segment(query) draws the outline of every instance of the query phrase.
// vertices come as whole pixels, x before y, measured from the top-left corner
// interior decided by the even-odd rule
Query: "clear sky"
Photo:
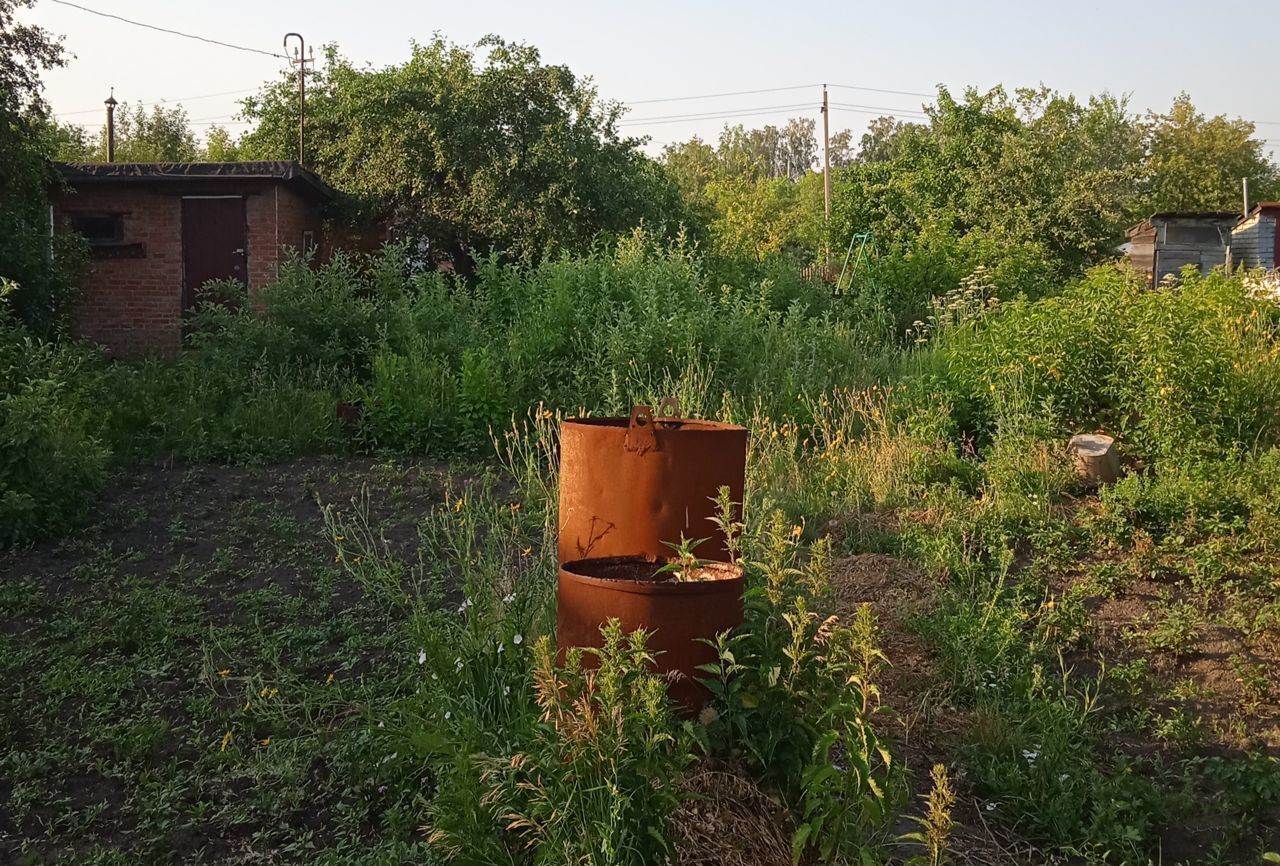
[[[1106,90],[1130,96],[1132,108],[1165,110],[1178,92],[1187,90],[1202,111],[1251,118],[1275,155],[1280,152],[1280,70],[1276,63],[1280,18],[1279,0],[1246,0],[1226,5],[1167,0],[1161,4],[995,0],[793,4],[755,0],[669,2],[462,0],[439,2],[323,0],[180,2],[156,0],[75,0],[84,7],[263,50],[280,51],[284,32],[299,31],[315,46],[334,41],[351,59],[381,65],[405,59],[411,39],[427,40],[434,31],[468,44],[489,33],[538,46],[547,62],[561,63],[595,80],[602,96],[633,104],[624,129],[653,137],[654,146],[698,134],[713,140],[725,122],[756,126],[800,115],[819,119],[820,83],[930,94],[940,82],[953,88],[1045,85],[1082,96]],[[46,74],[46,94],[60,119],[98,127],[110,86],[119,100],[182,102],[198,128],[216,121],[238,132],[236,99],[285,67],[284,61],[154,32],[43,0],[21,16],[66,37],[66,46],[75,56],[67,68]],[[919,96],[833,88],[831,101],[852,107],[832,109],[832,127],[860,131],[870,117],[888,112],[909,118],[922,107]],[[677,97],[804,85],[798,89],[730,97],[665,102]],[[736,117],[669,119],[715,112],[742,112]]]

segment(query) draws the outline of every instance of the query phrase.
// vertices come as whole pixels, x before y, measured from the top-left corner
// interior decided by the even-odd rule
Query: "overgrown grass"
[[[338,725],[380,774],[397,806],[375,818],[405,852],[425,843],[406,828],[425,820],[431,856],[465,863],[652,862],[670,854],[682,775],[692,757],[733,763],[784,803],[798,856],[818,863],[883,859],[909,784],[878,691],[886,666],[869,611],[831,622],[830,565],[837,556],[878,550],[914,560],[929,577],[937,599],[910,626],[929,641],[936,692],[962,719],[945,750],[961,790],[988,819],[1088,862],[1141,864],[1157,858],[1251,863],[1278,831],[1276,583],[1280,515],[1272,495],[1280,462],[1280,308],[1235,277],[1187,275],[1179,286],[1153,291],[1109,267],[1047,299],[998,302],[1001,275],[978,271],[900,341],[882,311],[777,273],[722,287],[692,252],[651,249],[640,236],[610,252],[528,266],[483,261],[475,280],[408,274],[400,252],[312,269],[298,261],[265,293],[263,313],[209,306],[197,315],[195,348],[174,362],[76,368],[50,348],[13,355],[76,385],[63,394],[86,442],[106,441],[117,454],[259,459],[313,451],[482,455],[495,429],[508,482],[454,490],[418,522],[418,552],[393,549],[369,513],[377,504],[333,502],[325,520],[334,563],[391,622],[387,646],[395,671],[367,702],[305,703],[279,717],[280,728],[237,716],[226,727],[266,741],[291,718],[298,738],[325,743],[326,713],[381,723]],[[614,412],[673,393],[689,412],[740,421],[751,428],[743,557],[752,587],[747,624],[722,642],[712,712],[697,722],[676,721],[646,669],[643,642],[614,634],[598,673],[554,663],[542,638],[553,633],[556,412]],[[1097,429],[1118,435],[1128,477],[1099,493],[1078,482],[1064,447],[1069,434]],[[20,538],[66,519],[72,499],[50,496]],[[50,491],[88,487],[108,455],[96,444],[91,462]],[[336,400],[362,401],[364,414],[355,430],[337,423]],[[274,683],[245,683],[245,704],[268,711]],[[10,486],[28,495],[54,473],[38,464]],[[1229,675],[1200,656],[1209,636],[1227,648]],[[939,829],[923,843],[941,860]],[[113,595],[112,609],[130,611],[134,601]]]

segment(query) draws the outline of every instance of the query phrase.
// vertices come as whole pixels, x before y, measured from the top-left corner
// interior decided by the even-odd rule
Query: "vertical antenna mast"
[[[298,143],[298,161],[300,165],[305,165],[305,77],[307,63],[314,64],[314,52],[308,55],[304,38],[299,33],[291,32],[285,35],[283,43],[287,53],[290,37],[296,38],[299,43],[290,62],[298,65],[298,85],[299,103],[298,126],[299,130]]]

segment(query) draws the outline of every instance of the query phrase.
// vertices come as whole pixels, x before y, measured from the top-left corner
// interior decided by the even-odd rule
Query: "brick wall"
[[[281,184],[273,184],[258,195],[250,196],[246,203],[248,230],[248,268],[251,299],[256,296],[254,290],[269,284],[276,279],[280,265],[285,259],[290,249],[301,250],[303,242],[303,232],[312,231],[314,242],[318,244],[321,239],[321,221],[318,208],[300,195]]]
[[[321,237],[320,207],[282,184],[269,181],[230,183],[221,181],[213,185],[182,189],[142,183],[88,184],[55,200],[55,222],[61,230],[70,230],[76,213],[122,214],[124,245],[140,245],[140,255],[119,258],[94,255],[73,323],[76,335],[104,346],[115,357],[170,356],[180,350],[183,287],[182,194],[244,194],[246,201],[248,281],[251,293],[274,280],[284,255],[283,247],[301,247],[304,231],[312,231],[318,244]]]
[[[122,215],[124,243],[142,245],[142,258],[94,258],[76,312],[74,326],[77,336],[104,345],[114,355],[172,354],[180,345],[181,291],[183,276],[180,198],[122,185],[110,187],[88,187],[55,203],[55,219],[61,228],[70,229],[70,220],[76,213],[117,213]]]

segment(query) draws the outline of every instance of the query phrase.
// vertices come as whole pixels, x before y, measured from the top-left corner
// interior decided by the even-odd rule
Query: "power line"
[[[787,113],[793,112],[795,108],[781,108],[777,109],[769,109],[751,110],[714,115],[698,116],[686,118],[677,118],[666,120],[660,120],[646,121],[646,125],[659,125],[673,123],[688,123],[706,120],[724,120],[745,117]],[[806,104],[800,107],[811,107]]]
[[[161,98],[145,101],[138,100],[137,105],[147,106],[165,103],[177,103],[224,96],[239,95],[256,92],[258,87],[240,90],[169,98]],[[65,117],[75,115],[94,113],[99,113],[104,109],[100,106],[95,108],[55,113],[54,117]]]
[[[812,103],[798,103],[800,104],[765,106],[750,108],[725,109],[717,111],[672,115],[648,116],[636,118],[627,118],[621,121],[620,124],[631,124],[658,121],[666,121],[710,119],[723,114],[760,113],[778,110],[790,110],[811,107]]]
[[[52,0],[54,3],[76,9],[105,18],[117,20],[132,25],[155,31],[242,51],[283,59],[288,59],[285,55],[260,49],[230,43],[219,40],[166,28],[130,19],[117,15],[96,10],[65,0]]]
[[[909,116],[921,119],[927,118],[928,114],[922,111],[917,110],[880,106],[831,102],[831,106],[858,113],[890,114],[896,116]]]
[[[906,91],[869,87],[837,84],[830,84],[829,86],[835,88],[907,96],[915,96],[927,98],[935,98],[937,93],[930,93]]]
[[[635,105],[667,102],[686,101],[746,95],[752,95],[821,87],[820,83],[743,91],[661,98],[653,98],[638,100],[622,100],[625,105]]]

